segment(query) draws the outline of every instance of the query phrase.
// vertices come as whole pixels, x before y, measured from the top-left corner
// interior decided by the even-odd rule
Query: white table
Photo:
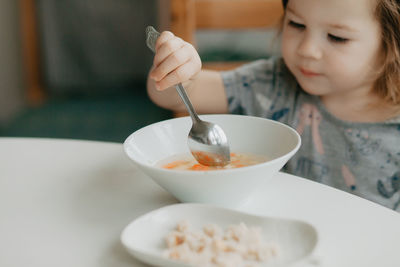
[[[99,142],[46,139],[0,138],[0,266],[9,267],[26,266],[57,267],[146,266],[129,255],[122,246],[119,239],[122,229],[138,216],[157,208],[178,202],[174,198],[134,167],[124,153],[122,144]],[[320,184],[280,172],[271,182],[270,186],[257,192],[250,201],[238,208],[252,213],[302,219],[314,224],[319,232],[320,241],[315,253],[321,256],[323,266],[346,267],[400,267],[399,251],[400,245],[400,214],[365,200]]]

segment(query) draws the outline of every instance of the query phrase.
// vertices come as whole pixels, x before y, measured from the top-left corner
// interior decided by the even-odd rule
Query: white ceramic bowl
[[[238,205],[247,199],[259,186],[268,186],[268,179],[274,176],[295,153],[299,149],[301,142],[299,134],[293,129],[281,123],[274,121],[257,117],[223,114],[225,115],[209,115],[199,116],[204,120],[216,123],[225,131],[230,144],[231,152],[248,153],[266,156],[272,160],[262,163],[242,168],[208,171],[193,171],[165,169],[157,166],[160,161],[172,156],[186,153],[190,153],[187,143],[187,137],[192,124],[190,117],[176,118],[152,124],[138,130],[131,134],[124,142],[124,149],[129,158],[134,162],[136,166],[163,188],[182,202],[194,202],[214,204],[229,207]]]

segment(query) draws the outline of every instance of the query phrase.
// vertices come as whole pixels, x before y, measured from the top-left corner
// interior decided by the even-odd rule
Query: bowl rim
[[[205,114],[203,115],[199,115],[200,118],[215,117],[222,117],[226,116],[233,117],[250,117],[251,119],[262,120],[266,120],[272,123],[288,129],[296,138],[297,142],[296,146],[287,153],[279,157],[260,163],[254,165],[246,166],[238,168],[227,169],[209,170],[198,170],[194,171],[186,170],[179,170],[162,168],[155,165],[146,164],[138,161],[130,157],[128,151],[128,146],[129,142],[134,136],[136,132],[142,131],[146,128],[159,124],[167,123],[168,121],[177,120],[183,120],[192,119],[188,116],[168,119],[153,123],[139,129],[130,134],[125,140],[123,144],[124,150],[125,153],[130,160],[136,164],[142,166],[146,168],[151,168],[161,172],[165,172],[170,174],[174,173],[179,174],[184,174],[191,173],[191,175],[204,175],[204,173],[219,173],[223,172],[225,174],[231,172],[241,172],[249,170],[250,168],[253,169],[264,167],[266,165],[271,165],[285,157],[289,157],[289,159],[298,151],[302,143],[300,134],[296,130],[290,126],[284,123],[270,119],[265,118],[256,116],[245,115],[235,114]]]

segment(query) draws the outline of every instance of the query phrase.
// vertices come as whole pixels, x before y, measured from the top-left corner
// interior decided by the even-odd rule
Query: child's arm
[[[170,32],[163,32],[158,39],[156,45],[156,53],[154,59],[152,68],[148,75],[147,88],[148,93],[153,102],[160,106],[177,112],[186,110],[185,106],[174,88],[177,83],[181,82],[185,88],[188,95],[197,112],[202,113],[226,113],[228,110],[227,101],[221,75],[219,72],[201,70],[201,61],[197,52],[193,46],[179,38],[175,36]]]

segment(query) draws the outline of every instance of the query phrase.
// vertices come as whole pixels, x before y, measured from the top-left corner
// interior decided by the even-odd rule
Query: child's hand
[[[184,41],[180,38],[168,31],[163,31],[157,40],[156,45],[152,71],[149,73],[149,77],[155,81],[156,88],[159,90],[163,90],[179,83],[182,83],[187,81],[197,74],[201,69],[201,60],[195,48],[189,43]]]

